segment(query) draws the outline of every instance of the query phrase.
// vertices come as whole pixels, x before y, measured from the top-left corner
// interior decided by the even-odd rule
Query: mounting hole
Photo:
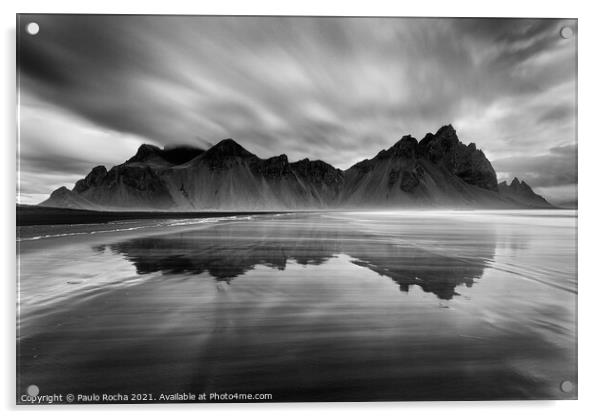
[[[563,381],[561,382],[560,387],[561,391],[565,393],[569,393],[573,391],[574,387],[573,383],[572,382],[567,380],[568,381]]]
[[[35,22],[31,22],[26,25],[26,30],[28,34],[32,35],[36,35],[38,34],[40,29],[39,25]]]
[[[572,38],[573,34],[573,30],[569,27],[567,26],[565,26],[561,28],[560,32],[560,36],[565,39],[569,39]]]
[[[37,385],[29,385],[27,389],[27,394],[32,397],[36,397],[39,393],[39,389]]]

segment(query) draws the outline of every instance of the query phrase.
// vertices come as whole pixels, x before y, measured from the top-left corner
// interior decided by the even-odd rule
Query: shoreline
[[[278,210],[256,210],[240,211],[236,210],[180,211],[104,211],[47,207],[43,207],[32,205],[16,205],[16,227],[35,226],[68,225],[100,224],[120,221],[182,219],[198,219],[234,216],[271,215],[280,214],[293,214],[349,212],[396,212],[403,211],[412,212],[417,211],[442,212],[488,211],[492,212],[503,211],[544,210],[577,211],[577,209],[556,207],[552,208],[452,208],[445,207],[421,208],[353,208],[292,210],[288,209]]]
[[[287,213],[292,211],[203,211],[193,212],[143,211],[102,211],[32,206],[17,205],[16,212],[16,227],[43,225],[99,224],[117,221],[163,219],[180,219],[211,218],[233,216],[260,215],[269,215]]]

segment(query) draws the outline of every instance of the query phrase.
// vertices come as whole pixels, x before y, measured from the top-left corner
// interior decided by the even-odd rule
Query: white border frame
[[[598,296],[602,294],[602,276],[597,265],[600,234],[600,203],[599,160],[602,155],[600,132],[601,95],[600,80],[601,59],[599,53],[601,40],[599,23],[601,16],[595,2],[558,1],[530,2],[523,0],[500,0],[496,2],[427,0],[415,2],[305,0],[296,2],[265,0],[180,1],[174,0],[136,2],[120,0],[104,0],[93,3],[73,0],[4,0],[1,4],[3,61],[0,70],[4,94],[0,113],[4,135],[2,146],[2,227],[3,235],[0,265],[4,268],[2,296],[3,304],[2,377],[0,381],[0,409],[10,416],[42,414],[51,417],[104,417],[108,414],[122,413],[129,415],[140,413],[159,418],[174,409],[178,415],[215,415],[251,419],[272,416],[298,418],[316,414],[341,415],[351,418],[359,418],[372,413],[394,417],[417,417],[505,418],[509,416],[546,415],[546,419],[593,415],[601,411],[597,398],[600,376],[600,356],[602,352],[599,322],[600,318]],[[579,100],[579,256],[579,401],[533,402],[440,402],[418,403],[298,403],[248,404],[100,406],[57,406],[37,407],[15,406],[15,309],[16,293],[15,254],[15,187],[16,183],[15,32],[16,13],[99,13],[144,14],[329,15],[364,16],[537,17],[555,17],[578,18],[579,54],[578,72]]]

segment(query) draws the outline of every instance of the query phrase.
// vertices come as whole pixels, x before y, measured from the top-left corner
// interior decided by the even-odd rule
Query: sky
[[[21,15],[18,31],[19,153],[18,201],[37,204],[62,185],[70,187],[100,163],[108,168],[128,160],[142,143],[160,146],[191,145],[207,148],[225,138],[231,138],[262,158],[285,153],[291,162],[304,158],[321,159],[342,170],[387,148],[408,133],[419,139],[451,122],[463,143],[475,142],[493,164],[500,181],[519,177],[555,204],[576,203],[577,166],[576,103],[577,73],[577,24],[575,20],[540,19],[375,18],[46,15]],[[39,24],[39,33],[34,36],[24,30],[32,20]],[[564,26],[573,30],[567,39],[559,34]]]

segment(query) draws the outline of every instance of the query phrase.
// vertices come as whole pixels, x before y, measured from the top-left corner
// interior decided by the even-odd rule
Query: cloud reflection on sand
[[[436,212],[292,214],[223,221],[210,226],[192,225],[110,234],[42,239],[21,243],[20,322],[18,332],[18,389],[23,392],[33,382],[44,392],[273,392],[275,401],[440,400],[575,398],[577,393],[561,393],[560,381],[576,381],[576,315],[575,216],[567,212]]]
[[[359,232],[319,219],[313,224],[282,221],[270,230],[269,223],[264,223],[262,234],[256,235],[257,224],[261,225],[263,221],[257,221],[256,225],[229,224],[210,230],[194,231],[173,235],[137,238],[108,245],[110,251],[123,255],[135,265],[138,274],[161,272],[165,274],[199,274],[206,272],[219,281],[230,281],[261,265],[284,271],[289,260],[302,265],[319,265],[341,253],[351,256],[354,264],[365,267],[396,282],[402,291],[407,292],[412,285],[417,285],[425,292],[435,294],[439,299],[448,300],[456,295],[455,288],[459,285],[471,286],[482,274],[495,252],[495,232],[488,227],[459,237],[452,236],[451,242],[446,244],[448,251],[441,253],[403,241],[395,243],[375,234]],[[462,246],[477,241],[483,243],[470,255],[455,254]],[[104,250],[104,246],[98,246],[95,250]]]

